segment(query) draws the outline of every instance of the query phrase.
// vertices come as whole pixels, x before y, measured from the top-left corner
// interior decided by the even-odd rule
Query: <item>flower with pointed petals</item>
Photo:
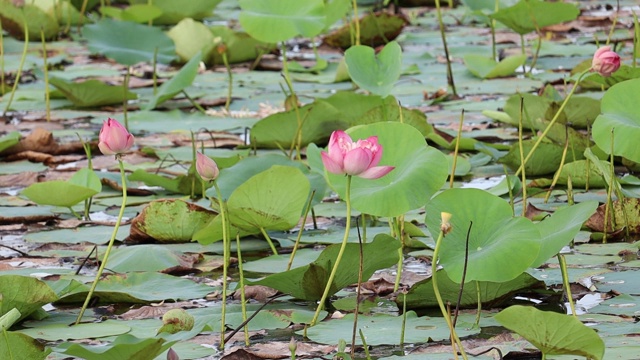
[[[361,139],[354,142],[348,134],[340,130],[332,132],[330,139],[327,152],[321,153],[323,163],[325,167],[330,173],[357,176],[367,179],[377,179],[384,176],[395,168],[392,166],[377,166],[382,156],[382,147],[378,142],[377,136],[372,136],[366,139]]]
[[[101,152],[106,155],[112,155],[121,154],[129,150],[134,144],[134,136],[128,132],[125,127],[120,124],[116,119],[108,118],[103,124],[99,136],[99,142],[98,146]]]
[[[219,169],[215,161],[207,156],[197,151],[196,156],[196,169],[201,178],[206,181],[210,181],[214,180],[218,177],[219,173]]]
[[[596,72],[605,77],[609,77],[613,73],[619,69],[621,64],[620,61],[620,57],[616,52],[612,51],[610,46],[602,46],[595,52],[593,57],[591,69]]]

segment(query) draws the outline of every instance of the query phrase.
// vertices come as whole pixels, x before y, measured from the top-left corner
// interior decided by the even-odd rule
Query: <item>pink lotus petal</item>
[[[358,147],[346,153],[344,160],[344,170],[346,174],[351,175],[358,175],[369,168],[373,156],[370,150],[365,148],[360,148]]]
[[[396,167],[390,166],[375,166],[377,167],[372,167],[359,174],[358,176],[362,178],[369,179],[376,179],[380,178],[384,176],[393,170]]]
[[[323,151],[321,154],[323,164],[328,172],[335,174],[345,174],[344,170],[341,165],[333,160],[328,153]]]

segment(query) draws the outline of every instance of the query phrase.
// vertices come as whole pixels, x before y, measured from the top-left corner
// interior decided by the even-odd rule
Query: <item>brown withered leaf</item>
[[[25,151],[32,151],[45,153],[53,155],[75,153],[84,153],[84,149],[83,144],[79,141],[66,144],[59,144],[54,138],[51,132],[40,127],[36,127],[30,134],[23,138],[15,145],[3,151],[3,155],[9,155],[19,153]]]
[[[640,199],[634,198],[624,198],[622,201],[616,200],[612,202],[613,205],[610,210],[611,217],[607,223],[607,233],[617,233],[626,232],[625,225],[628,229],[630,234],[640,234]],[[605,228],[605,219],[606,205],[602,204],[597,208],[596,213],[589,218],[585,224],[589,228],[593,231],[600,232],[604,232]]]
[[[278,291],[269,287],[264,286],[260,285],[246,285],[245,288],[245,297],[248,299],[253,299],[262,302],[266,301],[269,298],[277,294]],[[233,298],[237,300],[241,299],[241,294],[240,290],[236,290],[233,294]]]
[[[147,196],[155,194],[153,191],[146,189],[141,189],[129,187],[127,189],[127,194],[133,196]],[[101,181],[102,185],[107,186],[113,189],[122,192],[122,187],[116,181],[102,177]]]
[[[38,182],[38,178],[39,174],[35,172],[22,172],[18,173],[0,175],[0,187],[26,187],[34,183]]]

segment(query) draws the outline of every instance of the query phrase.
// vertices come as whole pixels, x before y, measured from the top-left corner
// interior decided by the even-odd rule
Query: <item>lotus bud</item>
[[[201,153],[197,151],[196,156],[196,169],[201,178],[206,181],[210,181],[214,180],[218,177],[219,173],[219,169],[215,161]]]
[[[445,235],[449,233],[452,229],[452,226],[450,222],[452,215],[451,213],[443,212],[441,212],[441,222],[440,229]]]
[[[621,64],[620,61],[620,57],[616,52],[612,51],[610,46],[603,46],[595,52],[593,57],[591,69],[596,72],[605,77],[609,77],[613,73],[619,69]]]
[[[133,135],[129,133],[125,127],[120,124],[116,119],[108,118],[103,124],[99,136],[99,142],[98,146],[102,153],[106,155],[112,155],[121,154],[129,150],[134,145],[134,139]]]

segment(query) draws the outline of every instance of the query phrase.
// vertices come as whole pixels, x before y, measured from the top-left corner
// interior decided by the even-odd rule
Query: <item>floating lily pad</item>
[[[385,314],[376,314],[369,316],[359,315],[358,320],[358,327],[363,333],[368,345],[400,345],[403,322],[403,317]],[[448,339],[450,331],[444,319],[439,317],[418,317],[415,312],[409,311],[406,315],[406,321],[404,333],[404,343],[426,343],[430,341],[440,341]],[[353,314],[348,314],[342,318],[320,323],[306,330],[306,336],[313,341],[326,344],[335,344],[341,339],[351,339],[354,321]],[[459,337],[463,337],[479,333],[480,329],[474,329],[469,324],[461,325],[456,331]],[[362,340],[356,335],[356,344],[362,345]]]
[[[83,323],[72,326],[68,323],[64,324],[54,323],[43,325],[38,324],[37,326],[27,328],[20,330],[20,333],[30,336],[49,341],[72,340],[90,338],[99,338],[123,334],[128,332],[132,329],[127,325],[115,320],[108,320],[98,323]]]
[[[141,358],[141,354],[150,359],[154,358],[162,353],[178,341],[167,341],[162,338],[152,338],[140,339],[128,334],[119,335],[109,346],[101,345],[95,346],[72,343],[59,344],[58,348],[64,354],[78,357],[88,360],[110,360],[133,359]]]
[[[538,0],[522,0],[510,7],[501,9],[489,16],[502,23],[519,34],[523,35],[536,30],[547,26],[569,21],[574,20],[578,17],[580,10],[576,5],[567,3],[549,2]]]
[[[4,332],[2,337],[0,337],[0,358],[4,359],[19,360],[44,360],[52,350],[39,341],[25,334],[14,332]]]

